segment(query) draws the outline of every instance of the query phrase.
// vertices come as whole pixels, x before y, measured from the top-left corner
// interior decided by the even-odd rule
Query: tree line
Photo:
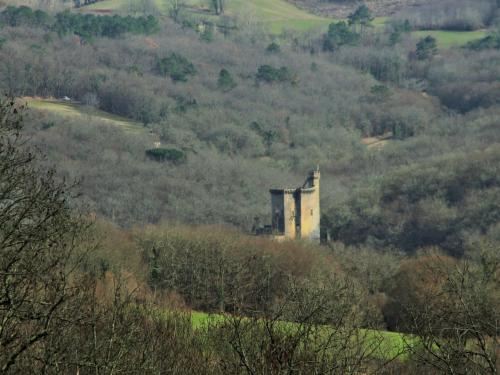
[[[137,17],[112,15],[97,16],[90,14],[73,13],[67,10],[53,15],[38,9],[33,11],[32,9],[26,6],[14,7],[16,6],[7,6],[0,14],[0,21],[9,26],[13,27],[24,26],[41,28],[55,32],[61,35],[75,34],[86,40],[93,37],[103,37],[116,38],[126,33],[143,34],[148,35],[158,31],[158,20],[154,17],[150,15],[146,17]]]

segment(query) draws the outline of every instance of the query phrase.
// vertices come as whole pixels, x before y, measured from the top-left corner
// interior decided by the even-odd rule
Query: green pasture
[[[272,34],[277,35],[281,34],[282,32],[286,30],[305,31],[318,28],[324,29],[326,31],[330,23],[335,20],[329,19],[312,20],[306,19],[296,19],[294,20],[280,20],[269,22],[269,29]]]
[[[318,20],[323,18],[312,14],[311,14],[298,8],[284,0],[233,0],[227,2],[228,6],[227,11],[231,13],[241,11],[247,11],[249,10],[269,21],[274,21],[288,19],[292,20],[296,19],[301,20],[307,19],[312,20]]]
[[[429,35],[435,38],[437,42],[439,48],[446,48],[465,46],[468,42],[486,37],[488,32],[483,30],[473,31],[453,31],[431,30],[425,30],[423,31],[416,31],[411,34],[416,39],[425,37]]]
[[[386,25],[386,24],[390,19],[390,17],[385,16],[383,17],[376,17],[372,22],[372,24],[376,27],[380,27]]]
[[[286,28],[300,30],[305,30],[317,27],[326,26],[333,20],[328,18],[317,16],[300,9],[289,3],[284,0],[235,0],[228,2],[228,13],[235,13],[254,14],[256,18],[269,25],[271,32],[275,33],[279,33]]]
[[[228,0],[226,8],[226,12],[231,15],[242,14],[252,17],[268,26],[272,34],[279,34],[287,29],[301,31],[305,31],[316,28],[322,28],[326,30],[329,24],[336,21],[340,21],[340,19],[319,16],[308,12],[297,7],[285,0]],[[194,9],[208,9],[207,0],[188,0],[187,4]],[[377,17],[373,22],[374,26],[381,26],[387,21],[388,17]],[[166,0],[156,0],[160,2]]]
[[[416,340],[400,333],[394,332],[372,330],[362,329],[360,333],[364,335],[369,346],[371,341],[374,345],[378,343],[378,348],[374,351],[374,356],[379,359],[386,359],[388,360],[396,357],[405,358],[405,342],[412,342]],[[195,329],[201,329],[207,325],[210,321],[214,323],[222,322],[224,318],[222,315],[199,312],[191,312],[191,320],[192,324]],[[293,328],[293,323],[283,322]],[[328,328],[329,327],[325,326],[325,333]]]
[[[114,115],[97,109],[93,107],[83,105],[74,103],[63,102],[55,100],[46,99],[22,98],[27,103],[28,108],[55,114],[64,117],[86,119],[93,121],[97,121],[118,127],[128,132],[135,133],[144,132],[145,128],[140,124],[120,116]]]
[[[253,17],[257,20],[269,25],[270,28],[273,33],[279,33],[286,28],[290,29],[305,30],[316,27],[326,26],[333,20],[331,19],[314,15],[300,9],[289,3],[284,0],[230,0],[227,4],[226,12],[230,15],[243,14]],[[127,6],[132,0],[103,0],[82,8],[82,11],[95,11],[100,12],[115,11],[121,8],[127,8]],[[200,0],[187,0],[186,3],[194,14],[201,14],[205,17],[209,17],[208,12],[204,12],[208,7],[208,1]],[[167,14],[168,8],[168,0],[155,0],[156,5],[162,14]]]
[[[86,6],[80,9],[84,10],[82,11],[88,10],[99,11],[104,10],[108,10],[112,11],[121,8],[124,4],[125,6],[126,2],[122,0],[104,0]]]

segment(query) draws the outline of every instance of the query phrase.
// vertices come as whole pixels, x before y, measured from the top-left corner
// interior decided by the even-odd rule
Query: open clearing
[[[317,16],[300,9],[293,5],[283,0],[232,0],[228,2],[226,12],[231,15],[244,14],[268,24],[272,33],[279,33],[286,28],[300,30],[305,30],[316,27],[326,27],[333,19]],[[88,10],[100,12],[112,11],[117,10],[123,7],[126,9],[131,0],[104,0],[82,8],[83,11]],[[189,0],[185,3],[192,9],[194,13],[200,14],[199,10],[208,10],[208,6],[206,1],[198,0]],[[155,0],[156,5],[162,14],[167,14],[169,5],[167,0]],[[205,16],[208,16],[208,12],[203,12]]]
[[[380,149],[382,148],[390,142],[393,136],[392,132],[389,132],[385,134],[380,136],[367,137],[363,138],[362,137],[361,143],[367,146],[367,148],[372,149]]]
[[[229,2],[228,13],[245,13],[243,14],[253,13],[259,19],[264,21],[270,25],[271,32],[278,33],[282,31],[286,28],[300,30],[305,30],[317,27],[326,26],[333,21],[332,19],[314,15],[298,8],[291,4],[283,0],[235,0]]]
[[[118,127],[128,132],[135,133],[145,132],[146,130],[142,125],[126,118],[108,113],[97,109],[93,107],[83,105],[75,103],[67,102],[51,99],[43,99],[37,98],[25,97],[21,99],[27,103],[29,108],[41,111],[45,111],[49,113],[53,113],[63,117],[87,119],[94,121],[100,121],[107,124]]]
[[[423,31],[416,31],[412,33],[412,36],[417,39],[430,35],[436,39],[439,48],[447,48],[463,46],[467,44],[468,42],[486,37],[488,32],[484,30],[470,31],[452,31],[430,30],[425,30]]]

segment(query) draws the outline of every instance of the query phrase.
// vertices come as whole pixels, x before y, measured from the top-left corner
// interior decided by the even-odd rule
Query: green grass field
[[[36,110],[49,112],[63,117],[87,119],[94,121],[99,121],[114,126],[118,127],[128,132],[135,133],[146,132],[145,128],[140,124],[131,120],[105,112],[92,107],[71,103],[63,102],[55,100],[32,98],[23,98],[23,101],[27,102],[28,107]]]
[[[255,16],[256,19],[268,24],[272,33],[279,33],[286,28],[300,30],[305,30],[316,27],[325,27],[333,20],[331,19],[314,15],[300,9],[289,3],[284,0],[229,0],[226,11],[228,15],[233,15],[241,13]],[[82,8],[85,12],[87,10],[98,11],[114,11],[126,6],[130,0],[104,0]],[[207,9],[208,1],[198,0],[187,0],[186,3],[191,9]],[[162,14],[167,14],[168,10],[168,0],[155,0],[156,5]],[[209,17],[206,13],[204,16]]]
[[[380,343],[377,349],[374,353],[374,356],[379,359],[386,359],[388,360],[397,357],[403,359],[406,357],[405,350],[405,341],[414,341],[410,338],[400,333],[385,331],[367,330],[363,329],[362,333],[366,335],[365,337],[367,341],[373,340],[380,341]],[[223,320],[223,316],[215,314],[209,314],[201,312],[191,312],[191,320],[192,324],[195,329],[202,329],[210,320],[216,323]],[[284,324],[294,325],[292,323],[285,323]]]
[[[455,31],[426,30],[422,31],[416,31],[411,34],[416,39],[424,37],[429,35],[435,38],[437,42],[439,48],[447,48],[463,46],[467,44],[468,42],[486,37],[488,32],[483,30],[473,31],[465,31],[467,32]]]
[[[266,23],[269,23],[271,32],[276,33],[280,33],[285,28],[301,30],[306,30],[311,28],[325,26],[332,22],[332,19],[316,16],[300,9],[289,3],[284,0],[234,0],[229,2],[228,12],[232,13],[243,12],[245,13],[250,12]]]
[[[340,19],[318,16],[298,8],[285,0],[229,0],[226,9],[228,14],[252,14],[261,21],[269,26],[270,31],[274,34],[279,34],[286,29],[290,29],[300,31],[305,31],[315,28],[321,28],[326,30],[329,24],[333,22],[340,21]],[[206,0],[188,0],[188,4],[193,7],[202,7],[206,8]],[[373,22],[374,27],[383,26],[387,21],[389,17],[376,17]],[[166,0],[156,0],[161,2]]]
[[[120,8],[126,4],[125,1],[119,0],[103,0],[105,1],[100,1],[86,6],[80,9],[83,11],[91,10],[93,11],[97,11],[108,10],[112,11],[116,10]]]

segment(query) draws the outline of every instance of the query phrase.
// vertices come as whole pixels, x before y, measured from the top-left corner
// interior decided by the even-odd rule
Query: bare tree
[[[218,365],[222,373],[271,374],[358,374],[379,368],[371,360],[380,349],[382,340],[374,331],[360,330],[361,313],[355,303],[359,296],[354,285],[349,280],[331,278],[320,285],[306,281],[301,283],[292,281],[288,294],[274,306],[273,310],[263,315],[250,318],[237,315],[226,316],[222,321],[216,319],[210,323],[209,333],[213,344],[220,355]]]
[[[67,188],[64,184],[57,182],[53,171],[43,171],[35,166],[36,152],[27,148],[25,140],[21,134],[21,121],[20,110],[12,100],[0,100],[0,373],[20,373],[22,368],[33,368],[34,364],[40,365],[44,361],[51,361],[53,357],[43,354],[43,343],[56,329],[68,319],[64,313],[74,294],[75,289],[70,278],[78,262],[78,245],[85,232],[85,223],[71,214],[67,201]]]
[[[500,301],[498,293],[500,289],[500,259],[497,248],[486,245],[477,262],[465,259],[451,266],[440,257],[435,255],[432,273],[439,274],[442,281],[437,285],[428,285],[430,293],[424,306],[405,306],[412,319],[413,325],[412,329],[419,339],[408,344],[408,348],[411,352],[415,361],[445,374],[497,374],[499,370],[498,354],[500,353]]]

